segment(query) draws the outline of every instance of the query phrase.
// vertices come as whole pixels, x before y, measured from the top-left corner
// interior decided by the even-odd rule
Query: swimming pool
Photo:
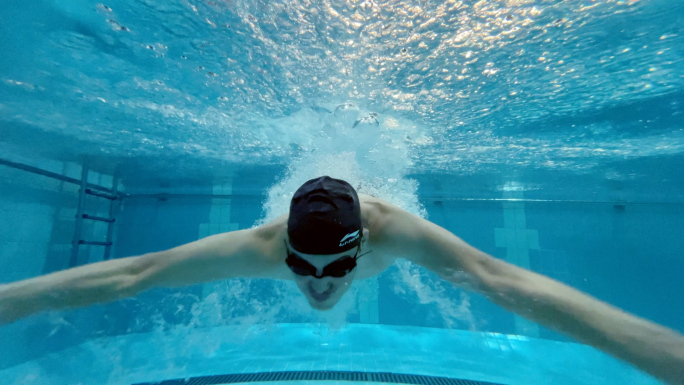
[[[38,377],[49,378],[51,383],[125,383],[130,384],[155,383],[162,379],[188,379],[229,374],[280,372],[299,373],[304,383],[319,382],[305,376],[320,371],[343,373],[361,372],[367,375],[377,373],[409,374],[415,377],[409,381],[399,378],[399,383],[431,383],[430,379],[441,378],[447,383],[448,379],[465,379],[499,384],[520,383],[569,383],[569,377],[576,383],[607,383],[654,384],[658,382],[588,347],[576,344],[492,333],[480,333],[419,327],[355,324],[333,332],[325,324],[280,324],[268,330],[252,331],[245,336],[243,330],[226,327],[188,330],[170,335],[155,334],[127,335],[115,338],[94,340],[7,370],[4,376],[19,379],[24,383],[38,383]],[[77,373],[64,373],[55,368],[80,367]],[[281,374],[269,382],[287,383],[287,379]],[[371,382],[362,377],[353,382]],[[228,380],[213,382],[196,383],[229,383]],[[207,350],[207,343],[213,346]]]
[[[0,283],[7,283],[94,262],[163,250],[217,233],[250,228],[286,213],[292,194],[303,181],[323,174],[348,180],[359,191],[382,198],[442,226],[484,252],[565,283],[627,311],[679,331],[684,331],[684,305],[679,274],[684,269],[684,183],[683,30],[684,5],[658,0],[639,1],[401,2],[209,2],[144,0],[101,3],[44,1],[31,6],[12,0],[0,12],[0,195]],[[657,380],[605,354],[499,308],[481,296],[454,286],[403,260],[379,276],[356,282],[331,312],[313,311],[291,281],[238,279],[174,289],[154,289],[133,298],[72,311],[43,313],[0,328],[0,381],[4,384],[98,384],[275,382],[280,384],[325,383],[506,384],[658,384]],[[79,213],[116,220],[112,223],[100,219],[74,220]]]

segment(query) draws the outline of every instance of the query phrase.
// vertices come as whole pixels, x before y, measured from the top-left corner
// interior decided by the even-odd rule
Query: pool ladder
[[[104,192],[97,191],[88,187],[87,179],[88,175],[88,170],[84,165],[82,169],[75,225],[75,229],[72,244],[72,251],[69,263],[69,267],[75,267],[78,263],[79,250],[81,245],[87,245],[104,246],[104,255],[103,260],[107,260],[110,258],[113,234],[113,226],[116,220],[114,217],[115,205],[116,201],[120,199],[117,189],[118,179],[114,178],[111,190],[101,188]],[[81,239],[84,220],[98,221],[107,223],[107,232],[106,241],[99,241],[85,240]],[[110,201],[108,217],[101,217],[84,213],[86,195],[102,198]]]

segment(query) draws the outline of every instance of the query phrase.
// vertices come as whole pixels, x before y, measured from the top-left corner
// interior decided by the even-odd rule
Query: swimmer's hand
[[[42,311],[81,307],[99,303],[104,303],[132,296],[142,291],[155,287],[175,287],[234,277],[261,277],[278,266],[277,262],[267,260],[264,256],[273,254],[261,248],[274,243],[265,241],[273,235],[267,227],[215,235],[165,251],[95,263],[5,285],[0,285],[0,323],[9,323]]]
[[[584,343],[591,345],[631,364],[660,379],[673,384],[684,384],[684,336],[672,330],[627,313],[548,277],[526,270],[493,257],[469,245],[448,231],[426,220],[387,204],[383,204],[378,226],[383,231],[377,237],[391,254],[403,257],[427,268],[456,284],[462,285],[479,292],[501,306],[533,321],[566,334]]]

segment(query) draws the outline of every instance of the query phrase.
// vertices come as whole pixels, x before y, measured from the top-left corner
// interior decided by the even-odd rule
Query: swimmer
[[[433,271],[446,280],[481,293],[497,304],[530,320],[563,333],[623,360],[668,383],[684,385],[684,337],[674,331],[629,314],[554,280],[497,259],[469,245],[452,233],[430,222],[374,197],[358,194],[347,182],[326,176],[307,181],[294,194],[288,214],[260,227],[214,235],[173,249],[132,257],[100,262],[0,286],[0,323],[8,323],[41,311],[79,307],[121,299],[155,287],[174,287],[236,277],[251,277],[294,280],[313,308],[324,310],[332,308],[349,288],[353,280],[376,276],[394,263],[397,258],[403,258]]]

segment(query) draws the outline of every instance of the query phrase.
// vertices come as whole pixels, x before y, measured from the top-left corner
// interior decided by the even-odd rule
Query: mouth
[[[309,293],[312,298],[318,302],[322,302],[328,299],[331,295],[333,291],[333,289],[332,285],[325,291],[321,293],[315,291],[311,285],[311,284],[308,285]]]

